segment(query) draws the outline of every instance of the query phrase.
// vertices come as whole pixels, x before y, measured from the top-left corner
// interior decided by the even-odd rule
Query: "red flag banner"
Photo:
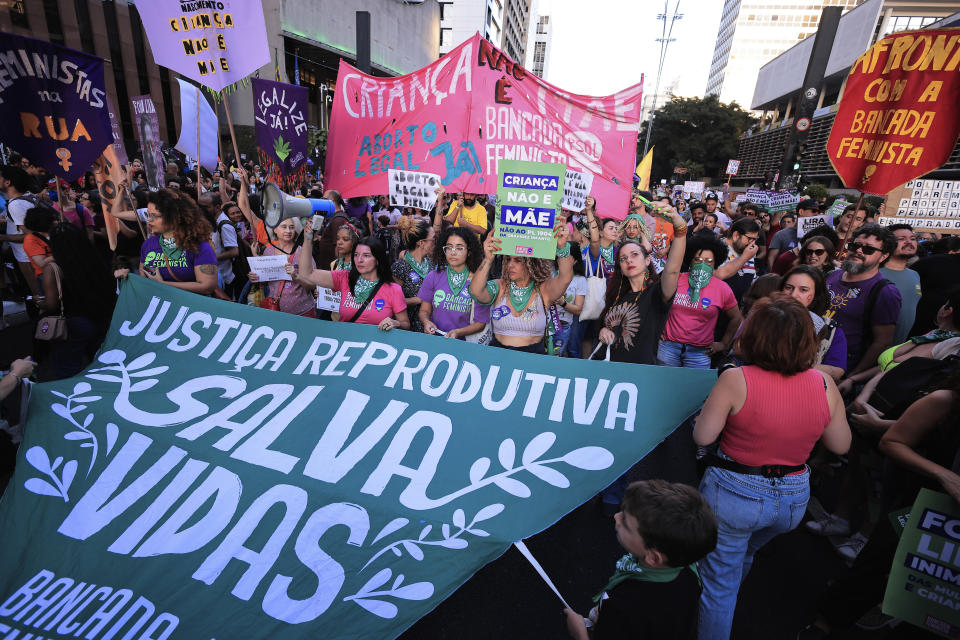
[[[846,186],[871,194],[886,194],[896,187],[938,168],[947,161],[960,133],[960,28],[899,32],[881,39],[857,59],[850,71],[843,96],[826,146],[832,165]]]

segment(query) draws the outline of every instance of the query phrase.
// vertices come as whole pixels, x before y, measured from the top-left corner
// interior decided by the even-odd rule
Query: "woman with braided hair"
[[[151,193],[148,198],[147,224],[152,235],[145,240],[141,247],[139,272],[141,276],[184,290],[209,296],[217,286],[217,259],[210,241],[213,229],[194,201],[187,196],[171,189],[161,189]],[[124,278],[129,274],[129,269],[120,269],[115,272],[117,278]]]
[[[570,255],[569,231],[564,220],[558,218],[554,231],[557,242],[557,264],[560,272],[554,275],[553,260],[503,255],[502,275],[500,279],[487,281],[493,259],[502,242],[491,233],[483,244],[485,256],[469,286],[470,294],[478,304],[491,306],[491,323],[494,336],[491,345],[519,351],[545,354],[543,341],[547,320],[547,309],[551,302],[563,296],[573,277],[573,261]]]

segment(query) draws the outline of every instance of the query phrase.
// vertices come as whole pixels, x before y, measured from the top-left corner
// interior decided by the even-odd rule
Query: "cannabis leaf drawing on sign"
[[[281,134],[274,142],[274,151],[276,155],[281,161],[285,161],[291,152],[290,141],[284,141]]]

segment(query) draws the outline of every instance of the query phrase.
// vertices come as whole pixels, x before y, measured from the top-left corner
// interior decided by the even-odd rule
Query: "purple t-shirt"
[[[469,293],[469,278],[458,296],[454,297],[450,288],[445,270],[431,271],[424,279],[417,295],[420,299],[433,305],[432,322],[441,330],[445,332],[464,327],[470,324],[470,317],[473,300]],[[474,311],[474,322],[488,322],[490,318],[490,306],[477,304]]]
[[[848,283],[842,280],[844,271],[837,269],[827,275],[826,282],[831,298],[830,306],[824,316],[835,320],[843,330],[846,338],[848,351],[847,370],[853,370],[860,361],[868,345],[863,344],[866,305],[871,289],[884,278],[881,273],[868,280]],[[896,325],[901,307],[901,296],[896,286],[889,284],[879,291],[869,322],[870,326],[889,325]]]
[[[160,236],[155,235],[146,239],[141,246],[140,259],[144,268],[157,270],[164,281],[196,282],[194,267],[201,265],[210,264],[216,267],[217,261],[213,248],[209,241],[201,242],[198,253],[184,250],[172,252],[170,256],[165,256],[160,246]]]

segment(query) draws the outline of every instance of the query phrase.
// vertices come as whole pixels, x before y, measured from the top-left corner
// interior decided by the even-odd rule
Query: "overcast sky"
[[[644,92],[653,94],[659,57],[660,45],[655,40],[661,36],[663,23],[655,18],[665,10],[663,0],[539,0],[544,13],[549,12],[554,29],[547,80],[562,89],[587,95],[608,95],[638,82],[644,74]],[[724,1],[720,0],[680,0],[679,11],[684,17],[675,22],[661,84],[661,90],[665,89],[673,79],[680,78],[677,94],[685,96],[702,95],[705,89]],[[673,12],[678,0],[669,0],[669,11]]]

